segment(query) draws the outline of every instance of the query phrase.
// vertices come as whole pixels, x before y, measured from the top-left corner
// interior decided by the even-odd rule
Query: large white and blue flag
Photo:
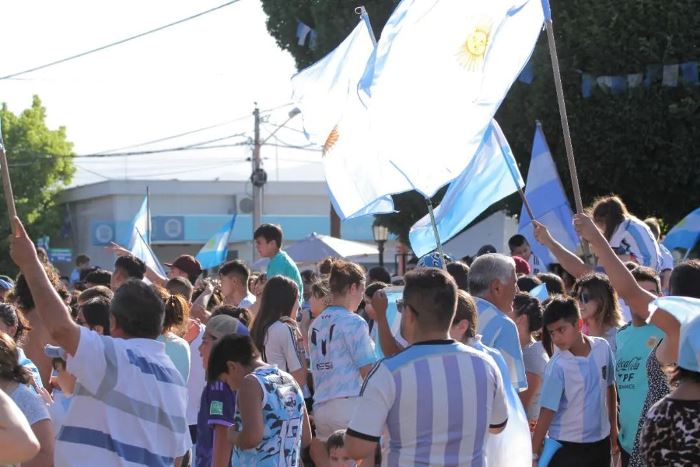
[[[357,93],[357,85],[365,69],[368,60],[374,49],[373,40],[365,23],[361,20],[351,33],[339,46],[317,62],[301,71],[292,77],[293,94],[292,98],[301,112],[306,137],[313,143],[323,145],[343,114],[349,95]]]
[[[228,252],[228,246],[235,223],[236,215],[234,215],[231,220],[222,226],[208,241],[197,254],[196,258],[201,265],[202,269],[210,269],[218,266],[225,262]]]
[[[358,83],[374,50],[374,38],[369,26],[369,20],[365,16],[339,46],[318,62],[300,72],[291,79],[294,90],[293,98],[302,113],[305,132],[309,141],[323,145],[324,168],[331,201],[339,217],[344,220],[365,215],[394,212],[394,204],[389,194],[410,190],[411,186],[404,177],[392,167],[383,168],[374,157],[374,144],[370,141],[369,124],[366,105],[360,101],[358,94]]]
[[[486,132],[481,146],[476,155],[460,175],[450,185],[441,203],[434,211],[436,224],[441,241],[445,242],[457,234],[491,205],[521,188],[524,184],[511,150],[497,122],[493,120]],[[412,227],[409,234],[411,246],[416,256],[420,257],[436,249],[437,245],[430,218],[427,214]]]
[[[525,195],[536,219],[547,227],[553,237],[570,251],[575,251],[579,241],[578,237],[573,227],[573,213],[566,196],[555,164],[553,160],[541,126],[538,121],[533,140],[532,154],[526,182]],[[527,210],[524,205],[520,213],[519,231],[528,241],[532,249],[533,254],[547,265],[555,261],[548,249],[535,240],[533,226]]]
[[[385,26],[377,46],[374,60],[370,60],[360,86],[369,110],[370,126],[377,155],[375,161],[393,164],[419,193],[429,197],[460,174],[476,154],[493,117],[512,84],[528,62],[542,28],[544,18],[541,0],[402,0]]]
[[[690,213],[669,231],[662,242],[664,246],[670,250],[679,249],[687,251],[693,248],[700,238],[700,207]]]

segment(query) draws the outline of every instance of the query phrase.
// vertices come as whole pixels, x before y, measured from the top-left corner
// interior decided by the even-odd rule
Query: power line
[[[246,119],[251,117],[250,112],[228,121],[215,124],[164,137],[144,142],[97,152],[101,154],[105,154],[148,145],[173,139],[201,132],[220,127]],[[291,101],[268,109],[261,110],[261,113],[269,113],[293,104]]]
[[[0,80],[4,80],[9,79],[46,68],[72,60],[122,44],[171,27],[202,16],[218,10],[227,6],[238,2],[240,0],[232,0],[228,2],[210,9],[162,26],[117,41],[74,55],[58,60],[42,65],[25,70],[0,77]]]

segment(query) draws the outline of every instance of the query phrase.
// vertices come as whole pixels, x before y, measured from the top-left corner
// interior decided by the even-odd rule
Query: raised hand
[[[37,255],[35,245],[29,237],[24,227],[19,218],[15,217],[13,219],[14,232],[10,237],[10,256],[17,266],[22,270],[34,264],[39,261]]]
[[[584,214],[575,214],[573,223],[576,231],[579,236],[590,243],[595,243],[602,235],[590,217]]]
[[[534,235],[536,240],[540,243],[544,245],[548,245],[552,243],[553,239],[551,235],[546,226],[539,222],[534,220],[532,221],[534,228]]]
[[[107,250],[121,257],[122,256],[126,256],[131,254],[131,252],[125,248],[113,242],[112,242],[107,246],[105,247]]]

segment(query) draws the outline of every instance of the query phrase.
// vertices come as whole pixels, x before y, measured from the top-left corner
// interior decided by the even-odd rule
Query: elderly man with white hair
[[[485,254],[477,258],[471,266],[469,274],[469,291],[475,298],[478,314],[478,326],[477,331],[481,336],[483,344],[499,350],[507,363],[511,382],[516,390],[525,390],[527,386],[525,368],[516,325],[509,317],[513,311],[512,307],[515,294],[518,290],[514,259],[500,254]]]

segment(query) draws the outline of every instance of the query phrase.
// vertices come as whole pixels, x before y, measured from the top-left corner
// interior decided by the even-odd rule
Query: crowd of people
[[[170,264],[165,278],[117,245],[110,247],[116,256],[112,272],[93,267],[83,254],[66,285],[15,218],[10,255],[21,271],[16,279],[0,277],[0,465],[46,466],[223,466],[490,465],[489,441],[505,435],[514,401],[526,413],[534,466],[547,456],[549,466],[671,466],[700,465],[700,317],[700,267],[700,260],[677,261],[660,245],[658,222],[634,218],[617,196],[599,199],[586,214],[575,215],[574,228],[596,257],[582,257],[564,247],[536,220],[535,236],[557,259],[537,258],[523,235],[512,236],[507,253],[488,245],[458,262],[436,253],[417,260],[405,274],[393,277],[383,267],[365,268],[340,258],[327,258],[316,271],[299,269],[284,250],[281,227],[265,223],[253,236],[258,254],[271,260],[265,274],[253,273],[242,260],[228,261],[208,277],[194,257],[183,254]],[[650,314],[650,306],[661,296],[686,297],[691,316],[682,323],[661,306]],[[388,316],[392,306],[400,318],[399,327]],[[499,455],[509,465],[507,450]]]

